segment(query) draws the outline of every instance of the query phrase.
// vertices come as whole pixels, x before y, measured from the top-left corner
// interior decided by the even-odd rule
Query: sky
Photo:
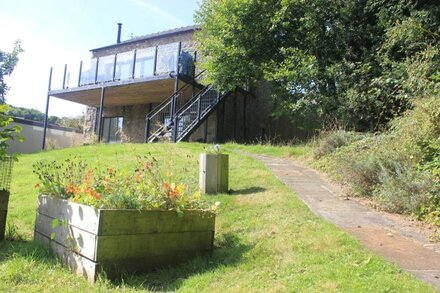
[[[79,64],[80,60],[88,61],[92,57],[88,50],[116,43],[117,23],[123,23],[121,39],[126,40],[132,36],[138,36],[170,29],[194,24],[193,16],[198,7],[198,0],[39,0],[0,0],[0,50],[11,52],[15,39],[20,39],[25,52],[19,55],[19,62],[11,76],[6,78],[6,82],[11,89],[6,96],[6,102],[11,105],[29,108],[34,108],[44,112],[46,102],[50,67],[54,66],[54,74],[62,74],[64,64]],[[81,105],[51,97],[49,115],[63,116],[75,116],[81,114],[85,107]]]

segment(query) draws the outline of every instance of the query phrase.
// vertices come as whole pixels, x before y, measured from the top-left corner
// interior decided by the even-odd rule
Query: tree
[[[36,109],[10,106],[9,109],[8,114],[13,117],[23,118],[34,121],[44,122],[45,114],[40,111]],[[84,115],[80,115],[73,117],[68,117],[48,116],[48,123],[77,129],[82,130],[83,128]]]
[[[23,50],[21,46],[21,40],[16,40],[12,52],[9,53],[0,51],[0,104],[5,104],[5,96],[9,88],[4,81],[4,77],[10,75],[13,71],[15,67],[18,62],[18,56]]]
[[[205,0],[196,15],[196,22],[202,26],[196,37],[203,59],[202,66],[208,70],[209,81],[224,90],[230,90],[250,82],[256,84],[263,79],[271,83],[273,90],[273,101],[277,107],[276,115],[286,115],[303,123],[304,127],[313,128],[325,125],[330,120],[356,130],[377,130],[384,126],[394,117],[410,107],[414,88],[406,86],[410,77],[406,71],[407,67],[418,59],[425,50],[439,48],[438,28],[440,24],[440,5],[434,1],[392,0],[308,0]],[[433,56],[431,72],[426,72],[426,79],[435,74],[438,57]]]
[[[4,81],[4,76],[9,75],[12,73],[18,61],[18,54],[23,51],[20,44],[19,39],[15,43],[13,51],[10,53],[0,52],[0,160],[3,160],[7,155],[7,150],[9,146],[8,141],[18,139],[23,142],[23,138],[18,134],[21,130],[20,126],[9,127],[10,122],[13,122],[12,118],[8,115],[9,106],[4,104],[5,100],[4,96],[8,90],[8,88]]]

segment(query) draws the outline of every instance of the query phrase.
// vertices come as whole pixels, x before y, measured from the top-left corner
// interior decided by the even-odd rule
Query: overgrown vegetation
[[[403,116],[394,120],[391,125],[391,129],[383,133],[375,135],[363,135],[363,138],[334,150],[328,153],[319,160],[317,165],[332,173],[338,178],[349,185],[355,195],[375,198],[383,210],[401,213],[413,214],[419,218],[425,219],[440,225],[440,126],[440,100],[435,89],[432,96],[421,98],[415,103],[415,108],[409,111]],[[332,135],[345,138],[349,133],[337,132]],[[328,145],[328,141],[322,140],[321,145]],[[325,148],[331,149],[332,145]]]

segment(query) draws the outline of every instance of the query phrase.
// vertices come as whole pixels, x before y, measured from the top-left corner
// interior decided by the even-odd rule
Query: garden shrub
[[[436,188],[431,177],[428,173],[418,171],[411,167],[403,165],[399,163],[395,163],[393,167],[383,168],[382,169],[379,175],[379,183],[373,193],[374,197],[379,203],[381,208],[387,211],[399,213],[406,213],[420,215],[423,211],[423,207],[429,206],[432,197],[435,196]]]
[[[337,130],[335,131],[330,131],[322,132],[319,137],[315,147],[313,151],[313,158],[318,159],[334,152],[339,148],[360,139],[362,136],[358,133],[341,130]]]

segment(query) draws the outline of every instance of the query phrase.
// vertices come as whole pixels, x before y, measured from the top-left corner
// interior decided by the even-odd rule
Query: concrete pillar
[[[228,176],[229,178],[228,169],[229,155],[225,154],[200,154],[200,167],[199,186],[202,194],[212,194],[226,192],[228,191]]]

